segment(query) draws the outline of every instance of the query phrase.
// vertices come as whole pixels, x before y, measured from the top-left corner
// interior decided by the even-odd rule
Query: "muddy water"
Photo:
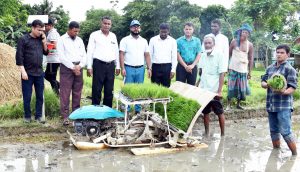
[[[268,127],[268,123],[266,119],[250,119],[252,120],[234,121],[228,121],[226,125],[226,136],[222,139],[219,134],[219,128],[217,123],[211,123],[211,136],[208,138],[203,138],[203,142],[209,144],[208,148],[195,151],[192,150],[169,154],[145,156],[135,156],[130,153],[128,149],[109,149],[101,151],[76,151],[68,141],[43,144],[18,144],[12,145],[4,144],[0,145],[0,171],[35,171],[94,171],[115,171],[126,172],[130,171],[147,172],[182,172],[180,171],[188,172],[192,171],[199,172],[203,171],[216,172],[231,172],[250,171],[254,172],[263,171],[268,171],[273,172],[280,171],[284,172],[295,171],[300,171],[300,155],[293,158],[285,143],[282,141],[282,148],[278,150],[273,150],[269,136]],[[294,132],[298,137],[297,143],[298,149],[298,153],[300,153],[300,117],[293,118]],[[194,131],[195,135],[202,135],[203,131],[203,125],[199,124]]]

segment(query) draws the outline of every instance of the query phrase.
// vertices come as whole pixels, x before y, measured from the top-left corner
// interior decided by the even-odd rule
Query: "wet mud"
[[[77,151],[65,137],[62,141],[56,141],[45,143],[31,144],[33,143],[4,143],[0,144],[0,171],[15,171],[19,172],[24,171],[59,171],[109,171],[126,172],[130,171],[145,172],[178,172],[182,171],[187,172],[205,172],[207,171],[212,172],[225,171],[234,172],[249,171],[253,172],[268,171],[273,172],[280,171],[287,172],[291,171],[296,172],[300,171],[300,155],[296,156],[292,156],[285,142],[281,138],[281,149],[273,149],[270,138],[268,122],[266,118],[254,119],[226,121],[226,133],[225,137],[220,137],[218,123],[214,122],[211,123],[210,137],[203,137],[204,128],[200,119],[194,129],[193,135],[202,137],[204,143],[208,144],[210,147],[199,150],[190,150],[169,154],[165,154],[146,156],[135,156],[130,153],[129,149],[108,149],[100,151]],[[293,116],[293,127],[294,133],[297,137],[298,154],[300,151],[300,116]]]

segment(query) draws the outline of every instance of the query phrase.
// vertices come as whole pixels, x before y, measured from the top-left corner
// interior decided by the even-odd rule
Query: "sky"
[[[51,0],[52,3],[53,1],[54,10],[58,5],[63,5],[64,9],[69,12],[71,20],[72,21],[81,21],[85,20],[85,12],[93,7],[96,9],[112,9],[113,7],[112,3],[109,2],[112,1],[117,1],[115,0]],[[235,0],[189,0],[191,4],[196,4],[202,7],[206,7],[209,5],[218,4],[222,5],[226,8],[230,8]],[[128,2],[133,1],[131,0],[118,0],[119,2],[117,7],[115,7],[115,10],[121,14],[122,13],[122,9],[126,6]],[[25,4],[31,4],[29,5],[39,4],[43,2],[43,0],[20,0]]]

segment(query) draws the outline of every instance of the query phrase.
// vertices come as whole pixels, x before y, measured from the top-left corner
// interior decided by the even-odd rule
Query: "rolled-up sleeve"
[[[297,70],[291,69],[290,68],[289,73],[287,77],[287,86],[290,87],[294,87],[292,88],[297,89],[298,85],[298,73],[295,71]]]
[[[24,56],[24,40],[22,37],[18,40],[17,44],[16,57],[16,65],[21,66],[23,66]]]

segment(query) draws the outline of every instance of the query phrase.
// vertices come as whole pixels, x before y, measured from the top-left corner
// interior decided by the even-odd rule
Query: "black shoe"
[[[245,110],[245,108],[239,105],[237,105],[236,108],[241,110]]]

